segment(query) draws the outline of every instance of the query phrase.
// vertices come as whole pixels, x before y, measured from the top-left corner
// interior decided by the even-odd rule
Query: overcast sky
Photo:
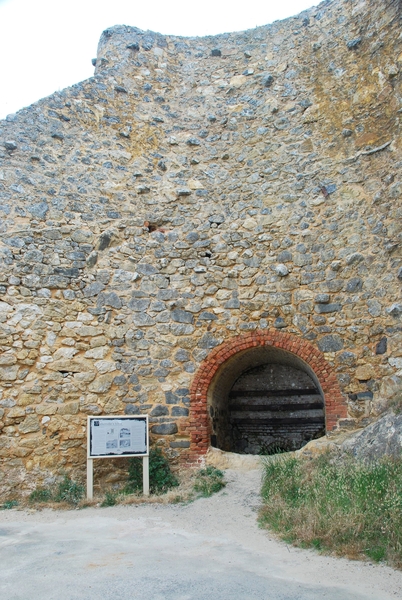
[[[318,4],[319,0],[199,0],[151,0],[140,2],[136,0],[69,0],[65,2],[54,0],[0,0],[0,118],[58,90],[90,77],[93,73],[91,59],[96,56],[97,44],[102,31],[106,28],[118,24],[124,24],[168,34],[185,35],[206,35],[247,29],[262,25],[297,14],[305,9]]]

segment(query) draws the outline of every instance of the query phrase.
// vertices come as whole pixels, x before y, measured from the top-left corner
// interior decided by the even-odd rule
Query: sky
[[[166,34],[189,36],[201,36],[248,29],[294,15],[319,3],[319,0],[201,0],[197,3],[190,0],[150,0],[143,2],[135,0],[49,0],[0,0],[0,119],[52,93],[92,76],[94,71],[91,61],[96,55],[98,41],[103,30],[117,24],[129,25]]]

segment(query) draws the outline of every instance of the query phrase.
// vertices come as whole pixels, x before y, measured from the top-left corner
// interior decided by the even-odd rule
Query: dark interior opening
[[[289,352],[271,347],[263,347],[244,351],[233,357],[220,368],[212,383],[209,396],[209,409],[212,429],[211,445],[225,451],[252,454],[270,454],[299,449],[309,441],[325,434],[324,401],[317,378],[309,366],[299,358]]]

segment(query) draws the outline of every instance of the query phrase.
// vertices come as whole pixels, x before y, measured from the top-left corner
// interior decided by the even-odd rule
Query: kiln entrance
[[[258,454],[266,454],[299,449],[310,440],[325,435],[324,399],[317,379],[310,366],[301,359],[290,352],[272,347],[260,347],[246,350],[238,353],[221,366],[214,378],[210,387],[208,400],[211,423],[211,445],[223,450],[239,453]]]

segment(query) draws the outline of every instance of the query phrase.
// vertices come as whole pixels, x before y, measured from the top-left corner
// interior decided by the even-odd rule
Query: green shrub
[[[151,448],[149,455],[149,473],[150,493],[155,494],[162,494],[166,492],[170,489],[179,485],[177,478],[171,471],[169,463],[167,459],[159,448]],[[125,492],[130,493],[142,491],[143,487],[143,460],[136,458],[132,458],[129,462],[129,476]]]
[[[214,493],[219,492],[227,484],[223,481],[224,473],[212,466],[209,466],[204,469],[201,469],[196,475],[194,486],[194,490],[202,497],[210,497]]]
[[[29,501],[32,502],[42,502],[40,503],[49,502],[52,498],[52,491],[48,488],[38,488],[31,492],[29,496]]]
[[[314,548],[354,558],[366,556],[376,561],[386,560],[395,566],[402,566],[402,459],[387,458],[367,464],[350,457],[336,459],[330,454],[309,460],[282,456],[265,459],[262,492],[264,506],[260,514],[261,523],[278,533],[282,538],[301,546]]]
[[[101,506],[102,507],[108,507],[116,505],[117,501],[117,495],[114,493],[110,491],[106,491],[104,500],[102,501]]]
[[[17,505],[18,507],[18,501],[16,500],[11,500],[4,502],[0,507],[0,509],[5,510],[11,509],[16,507]]]
[[[56,489],[55,494],[53,498],[55,502],[66,502],[70,504],[77,505],[83,497],[85,491],[83,486],[72,480],[69,476],[65,475],[62,481],[58,485]]]

